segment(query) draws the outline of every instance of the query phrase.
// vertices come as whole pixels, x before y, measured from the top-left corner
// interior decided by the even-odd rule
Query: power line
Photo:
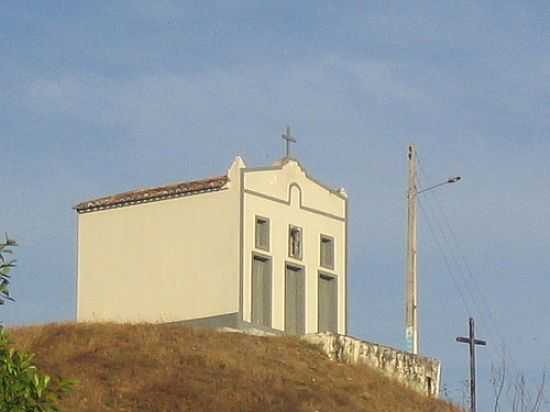
[[[460,252],[460,261],[452,251],[450,255],[455,265],[460,268],[462,265],[462,270],[457,271],[462,277],[465,289],[477,310],[483,323],[491,329],[493,334],[501,344],[503,348],[497,348],[502,350],[502,359],[509,358],[511,366],[515,369],[515,363],[510,353],[505,350],[507,346],[505,340],[499,331],[498,323],[486,297],[482,293],[481,288],[462,250],[461,245],[450,223],[448,218],[440,204],[436,201],[437,206],[445,224],[444,228],[433,209],[431,211],[435,224],[438,228],[443,240],[442,242],[438,240],[438,244],[447,243],[451,245],[451,250]],[[459,283],[453,274],[449,260],[450,260],[443,251],[444,259],[455,284]],[[419,169],[422,176],[426,176],[421,160],[418,158]],[[424,207],[422,208],[428,222],[430,222],[429,214]],[[436,238],[435,230],[431,229],[432,235]],[[464,295],[461,291],[461,300],[465,301]],[[470,287],[469,283],[474,284],[474,289]],[[435,195],[431,199],[437,199]],[[442,245],[440,245],[440,249],[444,249]],[[432,207],[429,201],[428,206]],[[485,315],[487,312],[488,320]],[[474,290],[477,290],[477,296]],[[447,233],[451,234],[448,237]]]
[[[467,315],[471,315],[473,313],[468,302],[456,277],[453,270],[448,256],[444,249],[442,244],[433,227],[431,220],[428,215],[425,208],[424,209],[423,202],[418,201],[421,211],[426,219],[427,225],[442,258],[448,273],[453,281],[456,289],[462,302]]]

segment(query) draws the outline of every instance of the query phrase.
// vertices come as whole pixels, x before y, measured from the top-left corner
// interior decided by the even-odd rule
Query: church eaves
[[[144,189],[140,189],[95,199],[80,203],[73,207],[78,213],[84,213],[93,211],[155,201],[213,191],[221,190],[227,184],[229,180],[227,176],[219,176],[200,180],[184,182],[157,187]]]

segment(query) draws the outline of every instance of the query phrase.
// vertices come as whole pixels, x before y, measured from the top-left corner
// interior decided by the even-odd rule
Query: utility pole
[[[470,394],[471,412],[476,412],[476,377],[475,354],[475,345],[486,346],[486,341],[482,340],[475,339],[474,320],[473,318],[469,318],[469,337],[457,337],[456,341],[461,343],[465,343],[469,344],[470,354]]]
[[[417,261],[416,228],[416,213],[417,209],[416,200],[417,193],[416,172],[416,150],[414,145],[410,145],[408,149],[409,168],[408,179],[408,190],[407,194],[408,204],[407,268],[406,271],[406,306],[405,310],[406,324],[406,350],[414,354],[418,354],[418,336],[417,313],[417,274],[416,265]]]
[[[417,301],[417,196],[422,193],[438,188],[444,185],[455,183],[461,180],[460,176],[451,177],[437,184],[418,190],[417,183],[417,155],[415,145],[409,145],[408,152],[408,190],[407,194],[408,206],[407,250],[406,265],[406,282],[405,326],[406,350],[411,353],[419,354],[418,310]]]

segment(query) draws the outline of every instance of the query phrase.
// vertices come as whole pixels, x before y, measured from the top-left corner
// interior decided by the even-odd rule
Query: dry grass
[[[149,412],[204,411],[250,412],[289,411],[449,412],[458,410],[443,402],[424,398],[381,376],[378,372],[363,366],[344,365],[330,361],[318,349],[295,338],[282,337],[268,338],[163,325],[77,324],[48,325],[11,329],[10,333],[18,349],[36,353],[36,364],[49,375],[80,380],[78,386],[61,404],[63,411],[145,411]]]

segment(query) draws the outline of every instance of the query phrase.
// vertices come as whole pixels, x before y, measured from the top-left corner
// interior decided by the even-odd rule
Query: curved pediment
[[[268,198],[289,205],[295,205],[303,209],[315,211],[345,220],[347,195],[342,189],[337,190],[330,188],[311,177],[296,159],[286,158],[272,166],[263,168],[243,168],[243,188],[245,192]]]

